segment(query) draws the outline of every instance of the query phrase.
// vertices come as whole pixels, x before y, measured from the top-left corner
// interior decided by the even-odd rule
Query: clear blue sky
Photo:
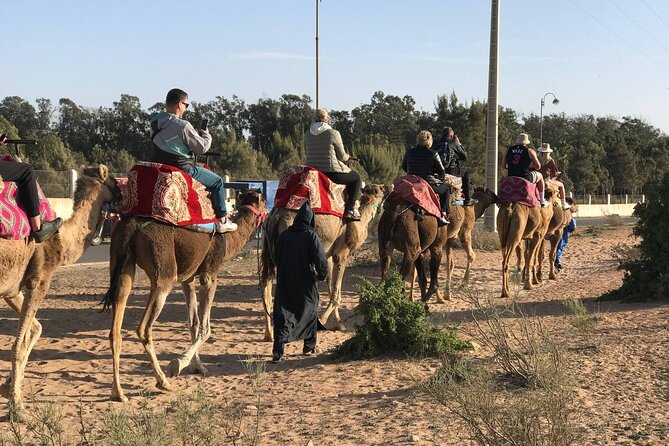
[[[205,102],[219,95],[230,98],[234,94],[251,103],[262,97],[278,98],[285,93],[315,95],[315,0],[243,0],[181,1],[3,0],[0,6],[3,17],[3,68],[0,74],[0,96],[17,95],[27,99],[68,97],[85,106],[109,106],[124,93],[138,96],[146,109],[163,98],[168,89],[177,86],[189,92],[191,100]],[[501,0],[500,65],[499,103],[523,113],[539,113],[541,97],[550,90],[562,101],[556,107],[548,102],[543,113],[587,114],[640,117],[669,134],[669,0]],[[455,91],[461,101],[486,100],[490,9],[489,0],[323,0],[320,5],[321,106],[349,110],[369,100],[374,91],[413,96],[419,109],[433,112],[435,97]]]

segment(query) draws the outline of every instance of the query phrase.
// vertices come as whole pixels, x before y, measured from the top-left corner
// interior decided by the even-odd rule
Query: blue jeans
[[[211,192],[212,207],[217,218],[223,217],[227,215],[225,196],[225,191],[223,187],[223,183],[222,178],[213,172],[205,168],[198,166],[194,166],[187,169],[185,172],[204,185],[207,190]]]

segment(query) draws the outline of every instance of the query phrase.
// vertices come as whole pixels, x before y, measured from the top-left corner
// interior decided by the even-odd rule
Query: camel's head
[[[376,206],[378,212],[378,208],[383,201],[385,196],[387,195],[386,188],[384,185],[374,184],[367,184],[362,190],[362,196],[360,202],[361,207],[364,206]]]
[[[256,223],[258,227],[266,218],[267,214],[266,201],[259,189],[249,189],[241,192],[237,197],[237,208],[241,210],[243,209],[247,209],[255,215],[258,219]]]
[[[473,192],[472,197],[482,203],[487,203],[488,205],[498,203],[499,199],[497,195],[491,190],[486,187],[476,187]]]
[[[115,178],[109,174],[107,166],[100,164],[101,165],[83,168],[83,174],[79,177],[75,191],[74,204],[81,202],[85,196],[88,196],[94,188],[102,197],[104,203],[116,202],[121,200],[122,196],[120,189]]]

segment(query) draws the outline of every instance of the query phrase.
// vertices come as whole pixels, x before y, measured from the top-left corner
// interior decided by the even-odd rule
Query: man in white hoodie
[[[344,219],[351,221],[360,221],[360,215],[358,210],[362,184],[360,176],[357,172],[351,170],[347,164],[351,158],[344,148],[340,133],[331,127],[329,113],[324,109],[319,109],[315,111],[309,131],[305,135],[304,139],[306,156],[306,164],[321,171],[333,182],[346,185],[346,193],[348,198],[344,216]]]
[[[216,231],[222,233],[237,230],[237,225],[227,218],[225,195],[222,178],[210,170],[195,164],[193,154],[204,154],[211,148],[212,138],[207,129],[196,130],[191,124],[182,117],[189,105],[187,92],[179,89],[173,89],[168,92],[166,99],[166,112],[161,112],[151,117],[152,141],[152,149],[150,157],[150,161],[174,166],[184,171],[201,183],[211,192],[212,207],[217,218]]]

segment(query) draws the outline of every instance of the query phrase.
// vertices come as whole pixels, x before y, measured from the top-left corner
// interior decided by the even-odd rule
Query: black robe
[[[275,260],[277,267],[277,279],[276,294],[273,313],[275,342],[283,343],[303,339],[315,339],[318,320],[317,315],[319,303],[319,295],[316,282],[324,280],[328,274],[327,260],[320,240],[314,229],[314,215],[309,203],[305,203],[299,211],[291,227],[284,231],[279,237],[276,251]]]

